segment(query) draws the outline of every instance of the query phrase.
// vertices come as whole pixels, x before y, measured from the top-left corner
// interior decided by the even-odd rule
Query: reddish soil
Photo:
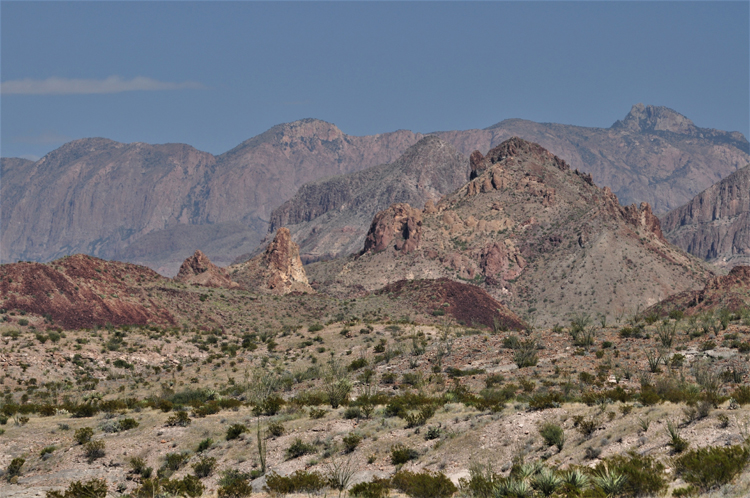
[[[168,280],[150,269],[132,264],[107,261],[84,255],[75,255],[45,264],[26,262],[0,265],[0,307],[12,312],[16,311],[43,316],[51,323],[68,328],[87,328],[97,325],[120,325],[175,324],[174,318],[168,311],[158,306],[141,286]]]
[[[500,326],[515,330],[520,330],[526,327],[522,320],[482,289],[478,287],[453,281],[445,278],[434,280],[401,280],[388,285],[376,292],[380,294],[386,294],[393,299],[406,299],[417,309],[428,314],[441,310],[447,315],[468,326],[476,326],[481,325],[492,328],[497,320]]]

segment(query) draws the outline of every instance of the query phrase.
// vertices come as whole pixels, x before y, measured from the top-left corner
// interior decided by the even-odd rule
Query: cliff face
[[[231,280],[228,271],[213,264],[206,255],[198,249],[194,254],[183,262],[177,275],[174,279],[175,281],[193,285],[209,287],[218,287],[233,288],[240,286]]]
[[[437,203],[422,210],[403,204],[394,204],[374,217],[362,253],[356,257],[312,264],[306,267],[310,279],[317,290],[339,296],[353,295],[363,290],[374,290],[402,279],[415,280],[444,278],[475,283],[520,316],[529,315],[540,324],[563,323],[572,311],[596,314],[632,313],[639,307],[652,305],[674,293],[702,287],[712,273],[700,262],[664,240],[658,220],[647,203],[622,207],[611,189],[597,187],[589,174],[574,171],[566,162],[537,144],[514,137],[489,151],[486,156],[477,151],[472,154],[473,179]]]
[[[406,203],[421,207],[427,202],[437,202],[441,196],[454,190],[464,184],[468,178],[468,161],[449,144],[433,136],[427,136],[411,147],[397,160],[392,163],[373,167],[366,170],[304,185],[297,194],[272,213],[269,232],[273,232],[278,226],[288,226],[294,240],[299,242],[303,262],[308,262],[351,254],[361,249],[371,220],[376,213],[395,203]]]
[[[674,244],[697,257],[704,259],[721,268],[729,269],[737,265],[750,265],[750,166],[746,166],[702,192],[685,205],[663,216],[661,222],[667,238]]]

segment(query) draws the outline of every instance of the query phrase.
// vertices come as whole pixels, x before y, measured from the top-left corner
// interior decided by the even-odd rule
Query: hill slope
[[[428,205],[424,211],[397,203],[373,219],[361,256],[307,265],[308,277],[315,288],[337,295],[345,295],[378,288],[401,279],[431,279],[443,277],[474,282],[516,311],[542,323],[563,322],[563,313],[577,312],[613,315],[632,312],[680,291],[701,287],[711,273],[703,264],[668,243],[662,236],[658,221],[648,205],[621,207],[609,188],[597,188],[589,175],[571,171],[565,162],[536,144],[514,138],[493,149],[484,157],[479,153],[472,154],[472,180],[455,192],[447,196],[435,207]]]

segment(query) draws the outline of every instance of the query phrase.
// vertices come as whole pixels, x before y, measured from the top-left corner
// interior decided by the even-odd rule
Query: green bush
[[[49,446],[45,447],[41,450],[40,455],[42,457],[46,456],[45,455],[53,453],[57,448],[54,446]]]
[[[194,498],[198,498],[204,493],[205,487],[201,482],[198,477],[190,475],[186,475],[182,480],[178,479],[171,480],[167,479],[163,480],[161,484],[162,489],[168,494],[166,495]]]
[[[272,395],[268,396],[260,402],[254,407],[253,411],[256,416],[262,415],[269,416],[273,416],[279,413],[282,407],[285,403],[284,399],[276,395]]]
[[[211,457],[204,457],[196,463],[192,465],[195,475],[199,478],[203,478],[207,477],[211,475],[216,465],[216,459]]]
[[[78,429],[74,433],[74,438],[78,444],[84,444],[90,441],[92,437],[94,432],[91,427],[83,427]]]
[[[624,496],[658,496],[667,486],[664,473],[665,467],[662,463],[649,456],[641,455],[631,451],[627,456],[618,455],[607,458],[604,463],[600,463],[594,472],[602,471],[605,467],[623,476],[625,480],[623,487]]]
[[[316,448],[312,445],[303,441],[297,437],[286,451],[286,459],[292,459],[297,458],[304,455],[314,453],[316,452]]]
[[[539,430],[540,434],[547,446],[557,446],[558,451],[562,451],[565,441],[565,436],[563,428],[561,426],[551,422],[547,422],[542,425]]]
[[[248,431],[247,427],[243,424],[233,424],[227,429],[226,436],[227,441],[239,438],[241,434]]]
[[[201,441],[200,441],[198,446],[196,452],[200,453],[207,450],[211,447],[214,442],[211,438],[207,438]]]
[[[90,464],[95,460],[101,458],[105,456],[105,442],[102,440],[95,441],[90,441],[84,444],[84,453]]]
[[[5,476],[6,480],[10,481],[14,477],[18,477],[21,473],[21,469],[25,462],[25,459],[19,457],[11,460],[11,461],[7,468]]]
[[[219,486],[218,493],[218,498],[243,498],[251,495],[252,491],[252,487],[249,482],[251,475],[232,469],[222,472],[222,476],[218,482]]]
[[[146,468],[146,460],[141,457],[131,457],[128,462],[133,471],[134,474],[139,475],[143,475]]]
[[[82,403],[72,408],[72,417],[77,418],[87,418],[95,416],[99,412],[99,408],[96,404],[92,403]]]
[[[391,463],[394,465],[399,465],[404,464],[411,460],[417,459],[419,456],[418,452],[401,444],[396,444],[391,449]]]
[[[387,498],[390,493],[390,479],[382,479],[375,477],[372,481],[359,483],[351,487],[348,491],[349,495],[358,498]]]
[[[135,419],[131,418],[123,418],[125,419],[121,419],[118,423],[121,431],[129,430],[134,428],[138,428],[139,424]]]
[[[70,483],[67,490],[63,491],[47,491],[46,498],[105,498],[107,494],[107,483],[105,479],[92,479],[86,482],[76,481]]]
[[[559,407],[564,400],[563,396],[560,392],[550,391],[552,392],[540,393],[536,393],[531,396],[529,400],[529,410],[542,410]]]
[[[285,429],[282,423],[278,422],[273,422],[268,425],[268,430],[271,435],[275,437],[279,437],[283,435],[285,431]]]
[[[344,436],[342,440],[344,445],[344,451],[349,454],[355,450],[362,440],[362,436],[357,433],[353,432],[345,436]]]
[[[281,476],[274,472],[266,476],[266,483],[263,489],[272,494],[279,495],[283,495],[295,493],[305,493],[310,495],[316,493],[327,486],[328,483],[326,478],[318,472],[309,472],[302,470],[298,470],[287,476]]]
[[[391,480],[391,486],[414,498],[448,498],[458,491],[456,487],[448,477],[441,473],[435,472],[424,471],[420,473],[415,473],[407,471],[400,471],[395,474]]]
[[[707,447],[691,450],[686,452],[675,460],[675,467],[678,474],[688,483],[703,491],[726,484],[743,471],[750,459],[750,450],[747,446],[737,445],[726,447]]]
[[[170,426],[187,427],[191,422],[187,411],[180,410],[176,412],[166,420],[165,425]]]
[[[189,455],[182,453],[167,453],[165,456],[165,462],[164,467],[172,471],[176,471],[180,469],[189,459]]]

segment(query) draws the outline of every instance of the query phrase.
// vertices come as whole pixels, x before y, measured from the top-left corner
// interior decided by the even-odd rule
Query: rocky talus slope
[[[375,214],[392,204],[402,202],[421,207],[428,201],[436,202],[444,195],[458,188],[468,180],[469,168],[468,158],[460,154],[449,144],[434,136],[427,136],[411,147],[397,160],[392,163],[372,167],[362,171],[306,184],[302,186],[295,196],[273,211],[269,230],[271,234],[280,226],[286,226],[299,244],[303,263],[347,255],[362,249],[369,224]]]
[[[670,212],[661,218],[662,227],[668,240],[682,249],[723,269],[730,269],[737,265],[750,265],[750,166],[746,166],[702,192],[685,205]]]
[[[396,204],[375,216],[360,256],[307,265],[308,277],[321,291],[339,295],[377,289],[402,279],[434,279],[442,277],[475,283],[525,318],[545,323],[566,320],[564,314],[579,312],[610,315],[625,314],[655,303],[676,292],[701,288],[712,274],[703,263],[668,243],[661,233],[659,221],[646,203],[622,207],[610,189],[596,187],[590,175],[571,170],[567,163],[538,145],[515,137],[493,149],[485,156],[478,152],[471,155],[472,180],[434,205],[428,204],[423,210],[404,204]]]

